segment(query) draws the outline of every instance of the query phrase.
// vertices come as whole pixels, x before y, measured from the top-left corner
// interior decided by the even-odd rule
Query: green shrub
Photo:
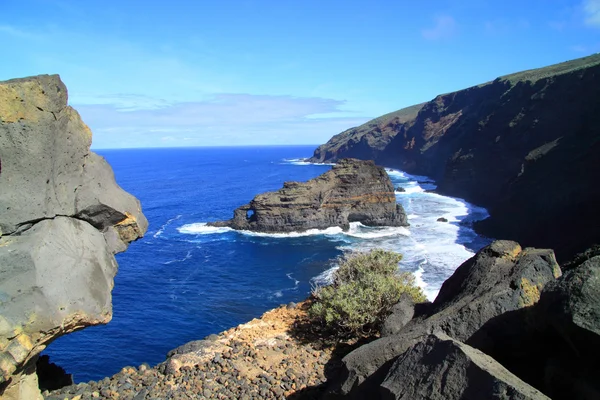
[[[415,302],[427,301],[421,289],[415,285],[413,275],[406,272],[398,274],[398,264],[402,258],[401,254],[383,250],[377,249],[364,253],[350,253],[341,258],[338,269],[334,273],[332,286],[318,287],[313,290],[314,302],[309,310],[309,316],[312,320],[321,324],[330,329],[332,333],[340,337],[355,336],[366,334],[379,329],[384,320],[389,314],[391,307],[398,302],[402,293],[407,292]]]

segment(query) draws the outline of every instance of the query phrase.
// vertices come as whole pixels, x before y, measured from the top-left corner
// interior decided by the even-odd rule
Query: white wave
[[[324,271],[315,277],[312,278],[311,281],[312,284],[318,286],[325,286],[331,284],[333,281],[333,276],[334,272],[340,267],[337,265],[334,266]]]
[[[292,273],[289,273],[285,275],[289,278],[289,279],[294,281],[295,287],[297,287],[299,285],[300,281],[292,277]]]
[[[337,235],[343,232],[342,228],[338,227],[332,227],[324,229],[310,229],[305,231],[299,232],[277,233],[272,233],[256,232],[244,230],[237,231],[240,233],[250,236],[260,237],[279,238],[290,238],[310,236],[321,235],[326,235],[328,236]]]
[[[407,217],[408,220],[411,220],[420,218],[420,216],[416,214],[408,214]]]
[[[218,234],[233,231],[233,229],[228,227],[218,227],[208,226],[207,223],[193,223],[191,224],[187,224],[182,226],[176,229],[181,233],[186,234]]]
[[[168,265],[170,264],[179,262],[183,262],[191,258],[192,256],[192,255],[191,251],[188,251],[185,257],[181,259],[178,259],[165,262],[164,265]]]
[[[165,228],[174,221],[179,219],[181,216],[182,215],[177,215],[176,217],[169,219],[166,223],[162,225],[159,229],[153,236],[155,238],[157,238],[161,236],[164,231]]]
[[[410,232],[407,228],[403,227],[370,227],[366,226],[359,222],[351,222],[349,231],[343,232],[344,235],[364,239],[372,239],[388,237],[401,235],[405,236],[409,236]]]
[[[404,187],[404,192],[397,192],[400,194],[404,194],[404,195],[417,193],[421,193],[425,192],[425,188],[424,190],[421,186],[415,184],[415,185],[408,186]]]
[[[309,162],[304,158],[296,158],[294,159],[283,159],[283,162],[289,164],[302,166],[311,165],[325,165],[332,166],[336,164],[332,163],[317,163]]]
[[[404,179],[408,176],[402,171],[386,168],[386,171],[388,175],[391,178],[400,178]]]

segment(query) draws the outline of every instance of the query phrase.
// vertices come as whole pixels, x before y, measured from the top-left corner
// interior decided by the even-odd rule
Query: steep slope
[[[318,147],[315,151],[313,157],[309,160],[312,162],[324,162],[335,161],[342,158],[351,157],[366,159],[375,159],[379,153],[383,150],[398,133],[403,132],[413,123],[418,113],[425,103],[423,103],[399,110],[382,116],[368,122],[360,126],[349,129],[333,137],[325,144]]]
[[[362,152],[348,135],[332,140],[315,151],[314,161],[332,162],[351,153],[356,157],[374,160],[382,165],[396,167],[411,173],[427,175],[437,180],[439,193],[461,197],[488,208],[491,217],[478,225],[479,231],[491,236],[514,239],[528,246],[555,248],[559,258],[564,259],[600,241],[599,218],[594,207],[600,202],[600,187],[594,183],[600,179],[600,171],[597,155],[600,148],[600,54],[590,56],[544,68],[508,75],[478,86],[439,96],[422,106],[415,118],[398,125],[395,133],[383,149],[379,146]],[[375,129],[363,132],[363,137],[380,135]]]

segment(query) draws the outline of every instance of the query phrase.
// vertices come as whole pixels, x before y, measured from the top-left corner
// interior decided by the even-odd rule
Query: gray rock
[[[122,190],[116,183],[111,169],[104,159],[90,151],[91,133],[76,111],[67,105],[67,90],[57,75],[33,77],[0,82],[0,369],[0,397],[10,399],[29,399],[19,394],[34,386],[30,384],[31,378],[23,379],[23,371],[35,370],[35,357],[56,337],[92,325],[107,323],[112,317],[111,292],[117,265],[113,254],[126,249],[128,244],[145,234],[147,223],[137,199]]]
[[[117,271],[117,264],[112,254],[107,248],[102,233],[84,221],[66,217],[57,217],[40,221],[19,236],[3,236],[0,240],[0,263],[3,267],[0,273],[0,335],[7,343],[1,353],[4,377],[8,378],[13,371],[44,349],[44,344],[59,336],[84,327],[108,322],[112,317],[111,292],[114,277]]]
[[[598,362],[600,355],[600,256],[594,256],[568,272],[561,278],[549,284],[544,288],[539,303],[535,306],[539,322],[538,331],[545,335],[538,334],[534,337],[541,348],[537,351],[547,356],[545,371],[545,385],[552,397],[557,399],[580,398],[585,399],[600,398],[600,383],[597,378],[600,373]],[[531,364],[520,363],[531,369]]]
[[[406,293],[403,293],[400,298],[399,302],[392,307],[390,315],[385,320],[380,334],[384,337],[393,335],[399,333],[401,330],[413,317],[415,309],[414,301],[412,300],[411,296]]]
[[[235,229],[265,232],[281,232],[304,231],[310,229],[323,229],[336,226],[348,230],[350,222],[360,222],[368,226],[408,226],[406,215],[401,205],[397,204],[393,186],[384,168],[376,166],[372,161],[363,161],[352,159],[345,159],[339,161],[331,170],[304,183],[296,182],[285,182],[283,188],[275,192],[269,192],[258,195],[250,203],[235,210],[233,219],[209,224],[215,226],[228,226]]]
[[[480,351],[442,334],[426,336],[400,356],[393,365],[381,386],[381,399],[440,400],[481,399],[549,399],[549,398],[514,375],[493,359]]]
[[[561,272],[551,250],[528,249],[522,250],[518,243],[506,241],[496,241],[478,252],[475,256],[463,263],[443,285],[428,314],[414,318],[396,334],[378,339],[351,352],[343,360],[341,378],[331,385],[331,391],[346,395],[350,393],[357,398],[373,391],[381,382],[394,359],[404,352],[424,335],[434,333],[442,333],[469,344],[477,348],[490,346],[490,331],[498,328],[494,325],[489,323],[502,314],[531,306],[536,303],[545,284],[560,276]]]

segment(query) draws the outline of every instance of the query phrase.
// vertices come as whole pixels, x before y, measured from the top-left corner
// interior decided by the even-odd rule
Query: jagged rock
[[[595,243],[600,243],[598,204],[600,200],[600,170],[597,166],[597,156],[600,150],[600,53],[586,57],[534,70],[520,72],[462,90],[437,96],[429,102],[391,113],[336,135],[314,152],[311,162],[332,162],[345,157],[375,160],[378,164],[415,174],[429,176],[437,182],[439,193],[463,198],[488,210],[491,217],[474,225],[478,231],[489,237],[508,238],[530,246],[554,249],[561,262]]]
[[[400,186],[397,186],[396,189],[397,192],[406,192],[406,189]]]
[[[600,398],[600,383],[597,378],[600,373],[598,361],[600,357],[600,256],[595,256],[569,271],[560,279],[547,285],[542,292],[540,300],[536,307],[539,316],[544,325],[539,326],[539,330],[546,333],[546,337],[538,336],[538,340],[545,342],[545,348],[554,350],[546,352],[548,358],[545,382],[553,398]]]
[[[381,335],[384,337],[393,335],[399,333],[404,326],[413,318],[415,311],[415,305],[411,296],[406,293],[403,293],[400,298],[398,303],[391,308],[391,313],[385,320],[381,330]]]
[[[381,386],[381,399],[388,399],[435,400],[484,399],[549,399],[549,398],[514,375],[492,358],[478,350],[442,334],[424,336],[423,339],[409,349],[396,360]]]
[[[444,218],[445,217],[441,217],[437,219],[437,222],[448,222],[448,219]]]
[[[248,204],[240,207],[234,211],[234,218],[228,221],[217,222],[209,224],[215,226],[227,226],[240,230],[247,230],[263,232],[281,232],[304,231],[310,229],[323,229],[336,226],[347,230],[350,222],[360,222],[369,226],[408,226],[407,219],[402,206],[396,203],[393,185],[384,169],[375,165],[372,161],[363,161],[352,159],[341,160],[329,171],[304,183],[296,182],[285,182],[283,188],[277,191],[264,193],[257,196]]]
[[[24,395],[35,379],[35,362],[37,355],[56,337],[92,325],[107,323],[112,315],[111,292],[117,268],[114,253],[125,250],[128,243],[142,236],[148,226],[137,199],[123,191],[116,183],[111,168],[102,157],[90,152],[91,132],[74,109],[67,105],[67,90],[57,75],[33,77],[0,82],[0,365],[0,397],[10,399],[30,399],[31,393]]]
[[[528,248],[523,250],[517,242],[497,241],[481,250],[474,256],[461,265],[443,285],[437,297],[425,315],[415,317],[395,335],[384,337],[360,347],[349,354],[343,360],[343,369],[340,380],[332,384],[332,392],[351,395],[358,398],[374,390],[381,382],[395,358],[404,352],[424,335],[436,332],[443,333],[477,348],[494,345],[489,342],[496,325],[488,323],[501,315],[534,305],[539,299],[541,291],[545,285],[560,276],[561,272],[552,251]]]

